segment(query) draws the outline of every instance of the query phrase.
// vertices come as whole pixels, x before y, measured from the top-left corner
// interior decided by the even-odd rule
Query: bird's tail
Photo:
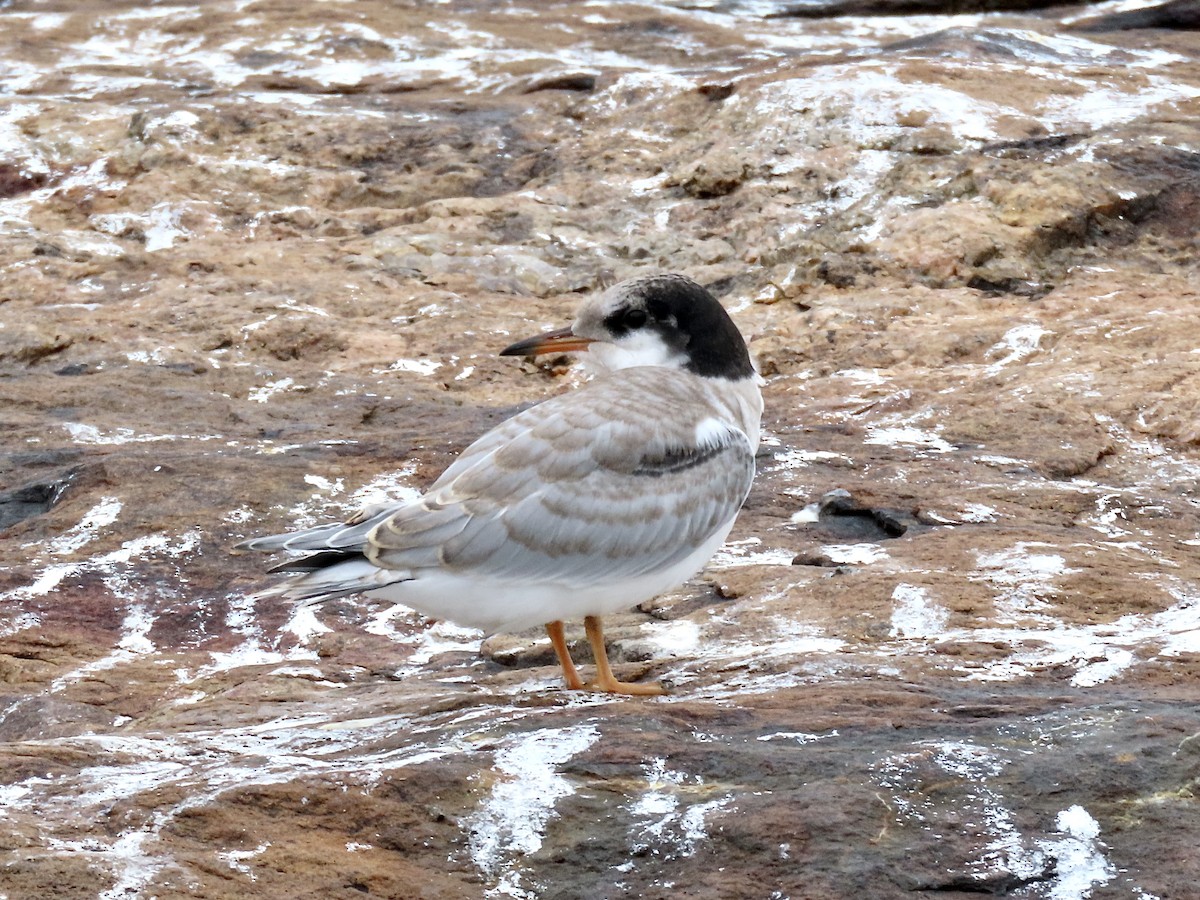
[[[385,503],[368,506],[344,523],[335,523],[297,531],[249,539],[236,545],[236,549],[272,552],[301,552],[305,555],[289,559],[269,569],[270,573],[285,573],[289,577],[259,593],[263,597],[282,596],[309,604],[315,604],[346,595],[374,590],[412,579],[412,573],[406,570],[385,569],[371,563],[363,553],[372,529],[404,504]]]
[[[248,539],[236,545],[236,549],[273,552],[273,551],[310,552],[333,550],[344,552],[359,552],[365,544],[372,529],[396,509],[398,504],[381,504],[365,509],[345,523],[334,523],[296,531]]]
[[[357,552],[323,551],[308,556],[286,561],[272,568],[270,572],[286,573],[290,576],[281,582],[258,593],[260,597],[282,596],[310,606],[347,595],[375,590],[413,579],[410,572],[384,569],[371,563],[363,554]]]

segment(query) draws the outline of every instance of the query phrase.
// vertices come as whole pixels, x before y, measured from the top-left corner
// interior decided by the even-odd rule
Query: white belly
[[[701,570],[724,542],[734,523],[733,518],[686,558],[670,568],[625,580],[595,583],[500,581],[438,570],[423,572],[415,579],[368,592],[370,596],[401,604],[432,618],[450,621],[461,626],[477,628],[489,633],[519,631],[560,620],[577,621],[587,616],[603,616],[629,609],[681,584]]]

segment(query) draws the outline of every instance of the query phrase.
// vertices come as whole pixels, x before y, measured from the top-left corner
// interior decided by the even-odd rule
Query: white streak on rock
[[[924,430],[912,425],[880,425],[869,429],[863,443],[875,445],[908,447],[934,453],[948,453],[956,448],[933,432]]]
[[[1030,552],[1044,547],[1050,549],[1051,545],[1021,541],[1009,550],[977,555],[980,576],[973,576],[974,580],[985,580],[1000,588],[997,599],[997,611],[1002,620],[1012,621],[1025,614],[1045,607],[1045,599],[1058,593],[1055,580],[1059,577],[1076,571],[1067,567],[1063,557],[1053,552]]]
[[[425,376],[430,376],[442,366],[440,361],[429,359],[398,359],[385,371],[398,371],[409,372]]]
[[[771,657],[801,657],[818,654],[834,653],[846,646],[844,640],[829,637],[815,627],[781,617],[773,619],[774,630],[767,634],[760,634],[753,640],[727,643],[709,644],[705,657],[736,662],[741,666],[747,658],[753,660]]]
[[[667,622],[646,622],[642,627],[649,640],[653,642],[658,651],[655,655],[676,655],[693,652],[701,645],[701,629],[698,623],[686,618]]]
[[[216,854],[219,859],[226,863],[231,869],[247,876],[251,882],[257,881],[257,876],[249,866],[245,865],[244,860],[251,859],[262,854],[272,845],[265,841],[252,850],[232,850]]]
[[[788,470],[806,468],[815,462],[837,461],[848,465],[853,461],[846,455],[830,451],[816,450],[791,449],[773,454],[774,465],[767,471]]]
[[[126,898],[140,896],[142,890],[160,871],[173,863],[170,858],[152,855],[143,848],[147,839],[154,836],[156,832],[146,831],[131,831],[123,834],[115,840],[111,847],[100,849],[100,855],[109,859],[115,864],[118,877],[116,884],[97,895],[97,900],[122,900]]]
[[[297,389],[294,381],[291,377],[287,377],[271,382],[269,382],[264,386],[252,389],[249,393],[247,399],[253,402],[264,403],[268,401],[273,396],[283,391]]]
[[[728,541],[712,558],[707,568],[714,569],[721,569],[755,565],[785,565],[790,566],[795,555],[792,551],[777,549],[770,549],[758,552],[750,552],[752,548],[762,544],[759,538],[749,538],[741,540]]]
[[[775,740],[783,740],[803,745],[830,738],[839,736],[839,732],[835,729],[823,734],[819,734],[803,732],[776,732],[771,734],[759,736],[757,740],[763,742]]]
[[[1089,687],[1112,681],[1138,662],[1134,651],[1140,649],[1146,654],[1164,657],[1200,652],[1200,596],[1192,586],[1178,579],[1160,576],[1154,579],[1176,603],[1163,611],[1147,615],[1128,614],[1112,622],[1084,625],[1065,624],[1047,613],[1027,612],[1020,619],[991,628],[951,630],[939,635],[940,640],[1009,644],[1016,648],[1012,654],[981,669],[960,667],[969,680],[1007,680],[1029,676],[1040,670],[1057,667],[1073,667],[1072,685],[1079,687]],[[1026,573],[1043,574],[1066,570],[1060,557],[1033,563],[1025,569]],[[1007,556],[1008,551],[993,556]]]
[[[508,737],[496,754],[497,780],[483,805],[469,820],[471,858],[477,867],[489,877],[500,879],[493,893],[517,897],[535,896],[520,886],[519,859],[540,850],[547,825],[554,816],[554,805],[577,790],[572,782],[558,773],[558,767],[589,748],[600,736],[595,726],[583,725],[566,728],[533,731]]]
[[[415,473],[415,464],[410,463],[397,470],[381,473],[353,492],[347,499],[346,507],[356,511],[361,508],[383,503],[400,502],[410,502],[419,498],[422,492],[405,482]]]
[[[630,850],[638,856],[646,854],[667,859],[685,858],[694,855],[700,843],[708,838],[707,816],[728,806],[733,798],[728,795],[710,801],[685,805],[682,801],[692,795],[703,795],[709,790],[700,776],[690,776],[685,773],[668,769],[665,759],[657,758],[645,767],[647,788],[628,809],[637,821],[630,838]]]
[[[284,653],[264,646],[262,632],[258,624],[255,607],[258,599],[253,595],[234,594],[229,596],[229,605],[226,617],[226,625],[231,632],[242,634],[244,642],[230,651],[215,651],[210,654],[210,662],[193,673],[181,669],[177,673],[181,682],[188,683],[207,678],[222,672],[244,667],[270,665],[303,660],[314,660],[318,658],[316,651],[296,647]]]
[[[0,637],[6,637],[20,632],[29,629],[37,627],[41,622],[41,618],[37,614],[29,612],[23,612],[18,614],[10,621],[0,626]]]
[[[98,531],[111,525],[115,522],[122,508],[122,502],[116,497],[105,497],[85,514],[78,524],[63,534],[47,543],[46,548],[47,552],[57,555],[66,555],[75,552],[95,539]]]
[[[317,618],[314,607],[307,605],[298,605],[287,623],[283,626],[283,630],[293,634],[299,643],[307,644],[317,635],[330,632],[333,630]]]
[[[986,375],[994,375],[1010,364],[1024,360],[1038,351],[1042,338],[1052,334],[1037,323],[1025,323],[1011,329],[1003,335],[1001,340],[987,351],[987,355],[993,357],[1006,354],[985,369]]]
[[[839,565],[865,565],[875,563],[889,558],[886,550],[877,544],[866,542],[850,544],[822,545],[821,552],[833,563]]]
[[[231,510],[222,517],[222,521],[229,524],[244,524],[254,519],[256,514],[253,509],[244,505],[236,509]]]
[[[140,434],[128,427],[119,427],[110,431],[103,431],[97,427],[82,423],[66,422],[62,425],[68,432],[74,442],[83,444],[106,445],[116,445],[132,443],[143,443],[186,440],[210,441],[224,439],[219,435]]]
[[[177,558],[191,553],[199,546],[200,534],[195,530],[178,536],[173,540],[165,534],[147,535],[124,542],[119,549],[83,560],[46,566],[35,577],[31,584],[15,588],[0,594],[0,601],[7,600],[26,599],[47,594],[68,578],[86,572],[95,572],[103,575],[114,576],[133,559],[143,557]],[[118,586],[124,582],[120,580],[111,582],[110,587]]]
[[[892,599],[895,604],[891,616],[891,634],[896,637],[905,638],[929,638],[937,636],[944,628],[949,616],[949,611],[933,602],[924,588],[900,582],[893,591]]]
[[[977,524],[996,521],[997,512],[994,508],[981,504],[971,503],[965,505],[959,514],[959,521],[963,523],[968,523]]]
[[[1074,805],[1056,815],[1056,829],[1065,836],[1060,839],[1039,842],[1046,853],[1057,860],[1054,880],[1051,884],[1047,900],[1087,900],[1092,894],[1094,887],[1108,883],[1116,874],[1115,866],[1106,857],[1099,839],[1100,825],[1082,806]]]
[[[457,652],[478,653],[480,643],[484,636],[483,632],[477,629],[459,626],[444,620],[435,623],[421,632],[417,638],[416,646],[405,667],[397,673],[397,677],[416,672],[426,665],[432,658],[441,654]],[[367,628],[374,633],[384,633],[374,628]]]
[[[789,522],[797,525],[818,523],[820,518],[821,503],[818,500],[810,503],[791,515]]]

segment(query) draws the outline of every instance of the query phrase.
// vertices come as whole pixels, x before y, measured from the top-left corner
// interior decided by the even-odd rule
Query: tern
[[[404,605],[427,616],[496,634],[544,626],[563,670],[566,687],[622,694],[663,694],[660,684],[618,681],[607,658],[601,618],[638,605],[685,582],[701,570],[728,536],[753,481],[763,405],[760,379],[741,333],[716,298],[697,282],[676,273],[628,279],[584,301],[572,325],[515,343],[500,352],[506,356],[582,353],[598,374],[583,386],[530,407],[495,427],[466,448],[420,499],[370,506],[345,522],[248,540],[238,545],[241,549],[303,553],[268,570],[290,575],[272,591],[310,604],[357,592]],[[583,619],[597,675],[585,684],[570,656],[562,623]]]

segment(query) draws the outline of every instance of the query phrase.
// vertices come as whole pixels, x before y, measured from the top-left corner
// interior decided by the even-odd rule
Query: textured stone
[[[0,895],[22,897],[707,897],[902,898],[917,892],[1050,898],[1190,897],[1200,882],[1196,686],[1200,671],[1200,505],[1197,237],[1200,232],[1196,34],[1141,27],[1182,6],[1112,13],[1098,24],[1127,30],[1111,41],[1068,6],[1022,15],[1038,3],[970,4],[1008,11],[973,17],[854,17],[852,4],[766,20],[754,3],[707,9],[561,3],[519,13],[472,3],[215,3],[201,8],[11,3],[0,10],[0,587]],[[606,623],[610,652],[622,677],[662,680],[668,697],[635,700],[567,694],[544,632],[485,637],[354,596],[308,611],[259,595],[264,559],[230,550],[241,537],[339,517],[384,497],[412,496],[490,425],[579,382],[565,357],[536,366],[495,356],[511,341],[567,322],[582,293],[661,267],[711,284],[747,335],[767,382],[759,477],[727,546],[694,581]],[[578,622],[567,636],[585,674],[592,663]]]

